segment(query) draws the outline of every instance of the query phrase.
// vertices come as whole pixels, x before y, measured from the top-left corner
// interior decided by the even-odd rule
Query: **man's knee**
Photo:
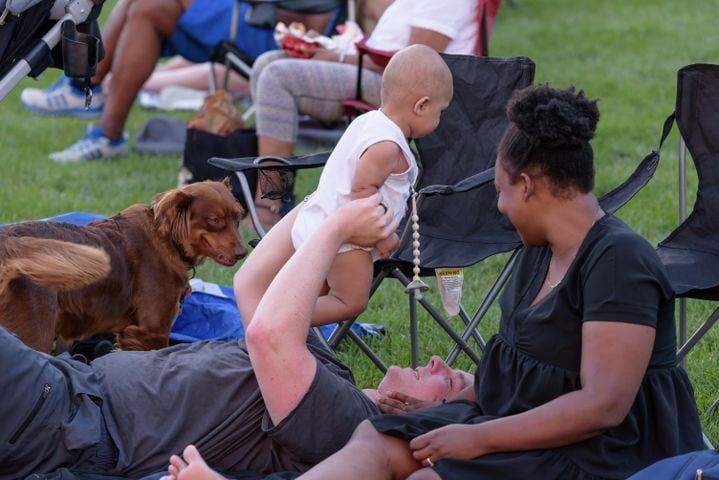
[[[128,7],[127,15],[128,21],[137,20],[151,21],[160,33],[169,38],[174,32],[180,17],[185,9],[181,0],[155,0],[150,2],[137,0],[131,0],[131,4]]]

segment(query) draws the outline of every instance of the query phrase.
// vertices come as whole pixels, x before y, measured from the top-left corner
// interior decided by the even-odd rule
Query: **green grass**
[[[657,147],[663,122],[674,106],[677,69],[691,63],[710,63],[719,61],[719,44],[716,40],[715,12],[719,11],[719,0],[635,0],[624,2],[616,0],[519,0],[515,9],[505,3],[499,13],[490,52],[496,56],[529,56],[537,65],[536,81],[563,87],[573,84],[600,100],[601,119],[594,143],[597,169],[597,194],[602,194],[624,180],[645,154]],[[19,104],[20,90],[25,87],[49,85],[60,73],[48,70],[39,83],[27,78],[0,105],[0,150],[3,154],[0,182],[0,223],[50,216],[76,210],[112,214],[133,203],[149,202],[155,193],[175,187],[179,155],[153,156],[130,155],[129,159],[97,161],[74,165],[58,165],[49,161],[46,154],[66,147],[81,136],[87,122],[78,119],[41,117],[26,112]],[[663,159],[653,180],[618,215],[655,244],[664,238],[678,222],[677,191],[677,164],[678,136],[675,130],[662,149]],[[383,283],[361,320],[386,325],[388,333],[384,339],[370,342],[387,362],[409,365],[407,334],[407,299],[397,281]],[[716,370],[719,365],[718,329],[713,329],[688,357],[688,371],[694,383],[704,430],[715,444],[719,443],[719,420],[705,411],[719,395],[719,382]],[[470,312],[475,310],[507,255],[503,255],[466,270],[463,301]],[[432,353],[446,355],[451,345],[428,316],[420,313],[421,357],[424,362]],[[361,386],[375,386],[381,375],[353,346],[341,346],[341,355],[353,368]],[[204,280],[230,284],[233,270],[207,263],[196,274]],[[710,302],[689,301],[689,326],[695,328],[717,305]],[[159,114],[134,107],[126,128],[133,137],[148,119]],[[313,189],[320,172],[301,172],[297,189],[299,199]],[[496,330],[498,311],[495,305],[479,328],[485,340]],[[472,365],[463,354],[457,365],[472,370]],[[437,300],[437,292],[431,279],[430,299]],[[695,189],[696,179],[689,167],[691,191]],[[176,117],[188,119],[192,114],[177,113]],[[115,3],[106,2],[104,16]]]

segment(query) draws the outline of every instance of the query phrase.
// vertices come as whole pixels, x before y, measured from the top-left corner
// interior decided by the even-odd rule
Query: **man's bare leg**
[[[121,6],[127,9],[123,23],[119,21],[119,33],[115,32],[116,25],[110,24],[110,38],[117,34],[115,50],[111,56],[112,76],[110,91],[105,104],[100,122],[104,135],[112,140],[118,140],[122,135],[126,120],[136,96],[143,84],[149,77],[153,71],[159,58],[163,39],[169,38],[174,34],[177,23],[189,0],[156,0],[152,2],[133,1]]]
[[[407,442],[401,439],[378,433],[369,421],[365,420],[357,428],[347,445],[300,477],[302,479],[333,479],[337,478],[362,480],[367,479],[379,480],[404,479],[414,472],[422,468],[421,464],[413,458]]]

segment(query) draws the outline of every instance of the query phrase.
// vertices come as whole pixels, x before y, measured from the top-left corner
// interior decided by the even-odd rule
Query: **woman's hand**
[[[313,60],[335,62],[339,62],[339,54],[317,44],[314,44],[315,46],[313,50],[311,59]]]
[[[351,243],[363,247],[374,247],[379,241],[387,238],[396,231],[399,221],[394,219],[389,211],[381,205],[382,198],[381,194],[376,193],[368,197],[352,201],[342,206],[328,218],[340,229],[341,240],[345,243]]]
[[[483,450],[479,430],[480,425],[452,424],[429,432],[413,439],[409,444],[413,457],[427,467],[430,462],[425,461],[429,458],[432,464],[443,458],[464,459],[473,459],[489,452]]]
[[[379,408],[382,413],[394,414],[411,412],[428,409],[438,404],[437,402],[426,401],[418,399],[400,392],[390,392],[386,395],[381,395],[378,401]]]

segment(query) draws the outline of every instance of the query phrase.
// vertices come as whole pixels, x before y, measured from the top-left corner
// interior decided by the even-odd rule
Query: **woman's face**
[[[538,237],[536,230],[536,213],[533,207],[534,202],[528,201],[536,182],[527,174],[521,174],[513,184],[510,180],[510,176],[502,161],[498,158],[495,164],[495,178],[494,182],[497,195],[497,207],[500,213],[506,216],[515,227],[523,243],[528,246],[537,246],[544,245],[546,241]]]
[[[494,183],[497,194],[497,207],[500,213],[508,217],[508,218],[517,229],[518,227],[516,220],[521,212],[519,211],[524,203],[523,196],[523,189],[520,182],[511,183],[509,173],[504,166],[503,162],[498,158],[495,164],[495,176]]]

